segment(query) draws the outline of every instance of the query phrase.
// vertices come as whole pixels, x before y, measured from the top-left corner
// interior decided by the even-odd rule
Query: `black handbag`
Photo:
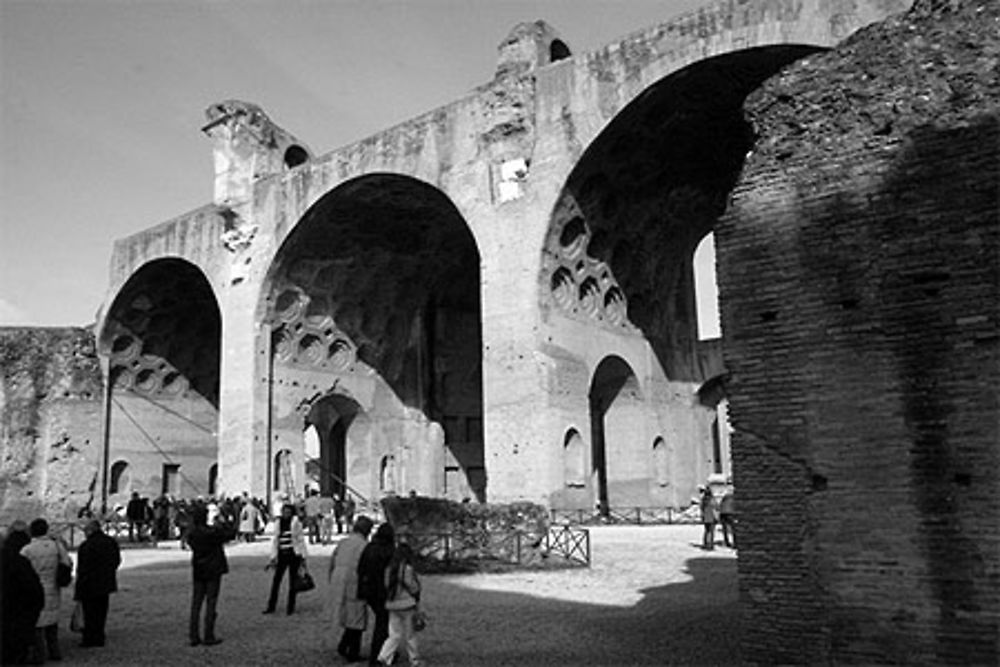
[[[57,586],[61,588],[70,586],[72,579],[72,566],[60,561],[57,566],[56,579]]]
[[[303,564],[293,579],[292,585],[296,593],[300,593],[309,591],[315,588],[315,583],[311,575]]]

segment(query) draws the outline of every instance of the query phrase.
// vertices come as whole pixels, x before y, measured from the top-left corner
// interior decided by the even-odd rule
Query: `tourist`
[[[318,544],[320,540],[321,502],[318,489],[311,489],[304,503],[305,512],[310,544]]]
[[[153,501],[153,533],[155,541],[165,541],[170,539],[170,502],[166,495],[162,495]]]
[[[267,606],[263,613],[268,614],[275,612],[282,579],[286,569],[289,573],[288,582],[288,595],[286,609],[288,615],[294,614],[297,592],[294,585],[300,567],[304,562],[307,554],[302,523],[297,515],[293,504],[286,504],[282,507],[281,514],[275,523],[275,528],[271,546],[271,554],[267,569],[274,569],[273,577]]]
[[[735,523],[734,490],[731,485],[731,481],[727,479],[727,487],[725,492],[719,503],[719,521],[723,536],[725,546],[735,548]]]
[[[192,505],[184,499],[180,499],[176,505],[175,522],[177,527],[179,543],[182,550],[188,549],[187,538],[192,526],[192,518],[191,520]]]
[[[375,621],[371,643],[370,664],[377,664],[377,657],[388,635],[388,612],[385,607],[386,595],[384,575],[395,549],[395,538],[393,526],[388,523],[381,523],[371,541],[364,549],[361,555],[358,570],[359,583],[358,588],[360,598],[366,601],[373,613]]]
[[[241,539],[248,543],[254,542],[256,538],[260,516],[260,511],[254,503],[247,500],[244,503],[240,511],[239,520],[239,531]]]
[[[89,520],[83,529],[86,538],[79,548],[75,592],[74,598],[82,605],[84,625],[81,647],[101,647],[105,645],[105,628],[109,605],[110,593],[117,591],[116,573],[121,561],[120,549],[117,542],[102,531],[101,523],[96,520]]]
[[[346,529],[348,532],[352,531],[355,513],[356,511],[356,504],[349,491],[345,496],[343,505],[344,521]]]
[[[27,661],[35,642],[35,630],[39,616],[45,604],[45,592],[38,576],[30,561],[21,554],[21,550],[31,541],[25,521],[15,521],[9,528],[0,553],[0,598],[2,629],[0,636],[2,643],[2,664],[21,664]]]
[[[224,543],[234,538],[236,532],[231,525],[222,524],[209,526],[207,522],[208,512],[205,506],[200,504],[193,507],[190,513],[191,525],[188,530],[186,540],[192,552],[192,572],[193,586],[189,628],[189,638],[191,647],[202,644],[209,646],[218,644],[222,641],[215,633],[217,601],[219,596],[222,576],[228,572],[228,561],[223,547]],[[201,609],[205,604],[204,635],[199,634]]]
[[[354,529],[349,536],[338,543],[331,556],[328,576],[331,592],[330,603],[333,628],[343,628],[343,632],[336,651],[348,661],[359,661],[362,635],[366,625],[366,603],[358,597],[358,568],[361,555],[367,544],[367,539],[373,525],[372,520],[362,515],[355,523]]]
[[[340,495],[334,494],[334,516],[337,530],[337,534],[342,534],[343,530],[344,506],[343,500],[341,499]],[[349,528],[347,532],[351,532]]]
[[[385,580],[387,597],[385,605],[389,615],[389,634],[378,656],[378,662],[383,665],[391,665],[394,661],[397,650],[401,645],[405,646],[410,665],[416,667],[420,664],[417,635],[414,626],[414,617],[420,600],[421,586],[414,567],[412,550],[408,544],[402,543],[396,547],[385,573]]]
[[[717,519],[717,512],[716,501],[709,485],[699,486],[699,490],[701,494],[700,501],[701,516],[704,529],[702,548],[706,550],[713,550],[715,539],[715,526]]]
[[[139,542],[143,541],[144,537],[146,518],[146,504],[139,494],[140,493],[133,491],[126,507],[126,517],[128,521],[129,529],[129,541],[134,542],[137,534]]]
[[[332,543],[333,529],[335,519],[334,515],[335,503],[333,497],[328,495],[322,495],[320,501],[321,542],[325,545]]]
[[[64,544],[60,541],[48,535],[49,525],[43,517],[30,522],[30,542],[22,548],[20,553],[30,561],[41,583],[45,595],[44,605],[36,623],[33,657],[35,661],[54,660],[61,660],[61,653],[58,640],[58,623],[60,615],[61,590],[57,582],[57,571],[60,563],[72,566],[72,561]]]

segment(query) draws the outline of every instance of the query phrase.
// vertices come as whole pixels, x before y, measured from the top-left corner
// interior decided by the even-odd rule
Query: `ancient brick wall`
[[[747,101],[746,111],[759,137],[716,235],[726,363],[732,374],[729,386],[735,476],[740,495],[740,592],[744,615],[742,657],[750,663],[818,663],[997,664],[1000,611],[1000,456],[997,389],[1000,384],[1000,328],[997,321],[1000,245],[1000,2],[918,2],[910,13],[863,30],[831,52],[804,59],[769,81]]]
[[[92,333],[83,328],[0,328],[0,492],[0,525],[17,517],[29,521],[37,516],[46,516],[53,521],[60,521],[69,516],[75,518],[77,509],[86,505],[95,489],[99,499],[99,478],[103,382]]]

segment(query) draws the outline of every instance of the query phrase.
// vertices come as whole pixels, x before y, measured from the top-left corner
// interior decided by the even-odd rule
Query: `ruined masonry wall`
[[[81,328],[0,328],[0,498],[0,525],[17,518],[27,520],[43,515],[53,522],[76,516],[77,510],[89,501],[91,484],[100,469],[103,381],[91,331]]]
[[[743,608],[743,660],[768,664],[997,664],[1000,632],[1000,439],[996,388],[1000,385],[1000,328],[997,320],[1000,244],[1000,5],[984,2],[919,2],[908,15],[865,29],[832,52],[801,61],[764,85],[746,104],[759,138],[716,236],[726,364],[733,376],[729,387],[735,476],[740,490],[740,595]]]

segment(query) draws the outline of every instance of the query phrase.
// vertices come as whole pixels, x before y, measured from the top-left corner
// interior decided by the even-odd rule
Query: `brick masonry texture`
[[[1000,373],[1000,332],[997,321],[1000,177],[1000,2],[918,2],[911,11],[862,30],[833,50],[798,61],[747,98],[746,113],[758,138],[716,234],[723,331],[733,433],[734,476],[741,491],[740,593],[744,627],[742,657],[750,663],[814,664],[818,663],[997,664],[1000,615],[1000,458],[997,389]]]

